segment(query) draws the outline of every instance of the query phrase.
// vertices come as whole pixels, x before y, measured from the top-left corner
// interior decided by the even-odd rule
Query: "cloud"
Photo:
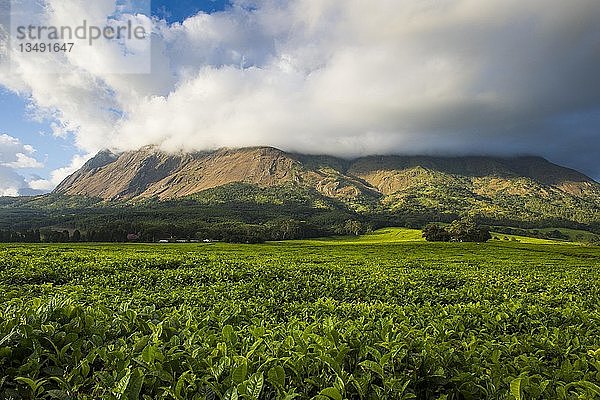
[[[13,168],[42,168],[45,166],[35,159],[23,153],[15,153],[16,161],[11,162],[7,163],[4,163],[1,165]]]
[[[75,172],[83,166],[85,162],[93,156],[93,154],[86,155],[75,155],[68,166],[56,169],[50,172],[50,179],[45,179],[38,176],[28,182],[28,187],[31,189],[42,192],[47,192],[52,190],[68,176]]]
[[[11,169],[6,167],[0,166],[0,196],[18,196],[22,194],[23,189],[27,188],[27,185],[23,177]]]
[[[31,145],[24,144],[18,139],[6,134],[0,134],[0,196],[12,196],[38,194],[41,192],[32,188],[24,177],[16,170],[21,169],[37,169],[42,168],[45,166],[33,157],[36,151]]]
[[[31,145],[23,144],[17,138],[4,134],[0,134],[0,165],[6,167],[17,169],[30,168],[43,168],[44,164],[36,160],[33,156],[36,151]]]
[[[201,150],[226,146],[271,145],[287,150],[348,156],[378,153],[485,154],[539,154],[600,177],[596,156],[600,150],[600,136],[597,131],[600,108],[600,25],[600,4],[595,0],[533,0],[525,2],[514,0],[392,1],[274,0],[255,1],[239,0],[227,11],[211,14],[200,13],[175,25],[142,16],[135,17],[153,27],[151,74],[125,75],[105,73],[97,64],[112,65],[118,56],[102,46],[90,48],[89,57],[62,60],[68,73],[55,75],[41,74],[25,57],[17,56],[14,71],[0,70],[0,83],[14,91],[28,95],[40,113],[54,120],[56,134],[73,133],[78,146],[88,154],[105,147],[126,150],[154,143],[168,150]],[[56,5],[53,20],[73,23],[83,17],[100,21],[112,2],[99,0],[98,7],[70,7],[82,0],[51,0]]]

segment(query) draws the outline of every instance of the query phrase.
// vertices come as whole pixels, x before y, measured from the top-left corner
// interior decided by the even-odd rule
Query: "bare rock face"
[[[56,193],[123,201],[154,197],[163,200],[183,197],[232,183],[239,182],[265,187],[281,186],[289,184],[311,189],[325,196],[347,202],[389,204],[406,197],[438,190],[447,190],[460,196],[471,196],[476,199],[497,196],[534,196],[547,199],[552,196],[570,196],[600,202],[600,185],[588,177],[576,171],[553,164],[542,158],[534,157],[501,158],[493,157],[372,156],[349,160],[326,156],[316,156],[288,153],[269,147],[259,147],[236,149],[223,149],[207,152],[169,154],[152,147],[145,147],[139,150],[117,154],[104,150],[90,160],[78,171],[67,178],[55,189]]]
[[[152,148],[147,147],[135,152],[128,152],[117,156],[107,151],[101,152],[89,161],[79,170],[65,180],[54,191],[59,193],[101,198],[107,200],[129,199],[141,195],[151,183],[169,176],[189,162],[191,157],[187,155],[171,155],[156,151]]]

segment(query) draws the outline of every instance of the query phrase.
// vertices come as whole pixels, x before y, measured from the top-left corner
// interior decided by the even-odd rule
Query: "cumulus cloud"
[[[13,168],[42,168],[45,166],[35,159],[23,153],[15,153],[16,161],[8,162],[9,163],[4,163],[1,165]]]
[[[23,169],[34,169],[43,168],[44,164],[33,158],[36,151],[32,146],[23,143],[18,139],[6,134],[0,134],[0,196],[9,196],[28,195],[41,193],[35,188],[31,187],[28,181],[16,170]]]
[[[23,190],[27,188],[27,185],[23,177],[17,173],[12,169],[0,166],[0,196],[9,196],[13,197],[18,196],[23,194]]]
[[[38,176],[35,177],[28,182],[28,187],[33,190],[41,192],[47,192],[53,189],[69,175],[75,172],[83,166],[85,162],[93,156],[93,154],[88,154],[86,155],[75,155],[68,166],[56,169],[50,172],[50,179],[45,179]]]
[[[7,167],[18,169],[23,168],[43,168],[43,164],[32,157],[36,151],[31,145],[22,144],[20,140],[6,134],[0,134],[0,165]]]
[[[293,151],[350,156],[378,153],[478,154],[540,154],[600,177],[596,156],[600,149],[600,136],[597,131],[600,108],[600,24],[600,4],[595,0],[530,0],[500,0],[412,1],[378,0],[367,3],[360,0],[238,0],[225,12],[195,15],[175,25],[141,15],[134,17],[152,29],[152,73],[129,75],[106,73],[117,57],[107,46],[90,47],[88,57],[60,60],[69,72],[56,75],[42,74],[26,58],[14,54],[13,69],[0,68],[0,84],[30,97],[40,113],[55,121],[55,134],[73,133],[78,146],[88,154],[106,146],[118,150],[134,149],[152,143],[169,150],[201,150],[226,146],[270,145]],[[83,17],[100,22],[115,1],[99,0],[96,7],[81,6],[83,0],[49,0],[53,22],[75,23]]]

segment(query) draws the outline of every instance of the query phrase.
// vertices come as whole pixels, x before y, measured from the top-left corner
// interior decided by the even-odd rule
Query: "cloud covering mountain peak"
[[[526,2],[511,0],[406,1],[378,0],[367,3],[357,0],[240,1],[220,13],[201,13],[174,24],[142,15],[136,16],[153,30],[151,74],[123,75],[98,72],[97,62],[111,64],[111,52],[99,46],[94,57],[67,61],[73,65],[69,73],[58,75],[38,74],[25,57],[16,60],[18,68],[0,70],[0,84],[29,97],[40,113],[55,121],[55,135],[72,134],[81,150],[91,153],[105,147],[129,151],[151,143],[167,150],[197,150],[258,145],[269,145],[292,151],[348,156],[382,153],[421,154],[539,154],[600,177],[600,169],[595,160],[600,147],[600,80],[596,79],[600,64],[600,4],[594,0],[574,0],[567,5],[559,0],[534,0]],[[47,0],[51,4],[61,2],[54,10],[54,20],[74,18],[67,10],[78,10],[78,18],[100,19],[113,1],[101,0],[107,7],[77,7],[81,0]]]

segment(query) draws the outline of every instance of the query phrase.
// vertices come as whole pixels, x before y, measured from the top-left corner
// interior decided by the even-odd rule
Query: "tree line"
[[[60,243],[83,242],[142,242],[149,243],[167,240],[203,240],[220,241],[234,243],[261,243],[269,241],[302,239],[338,235],[360,235],[372,229],[371,225],[360,220],[350,219],[329,225],[319,225],[309,221],[285,218],[259,224],[255,224],[233,221],[211,223],[199,221],[187,223],[175,223],[171,224],[146,222],[140,223],[132,223],[124,221],[118,221],[107,223],[103,225],[92,225],[79,229],[58,229],[54,228],[17,230],[11,229],[0,230],[0,242],[11,243]]]

